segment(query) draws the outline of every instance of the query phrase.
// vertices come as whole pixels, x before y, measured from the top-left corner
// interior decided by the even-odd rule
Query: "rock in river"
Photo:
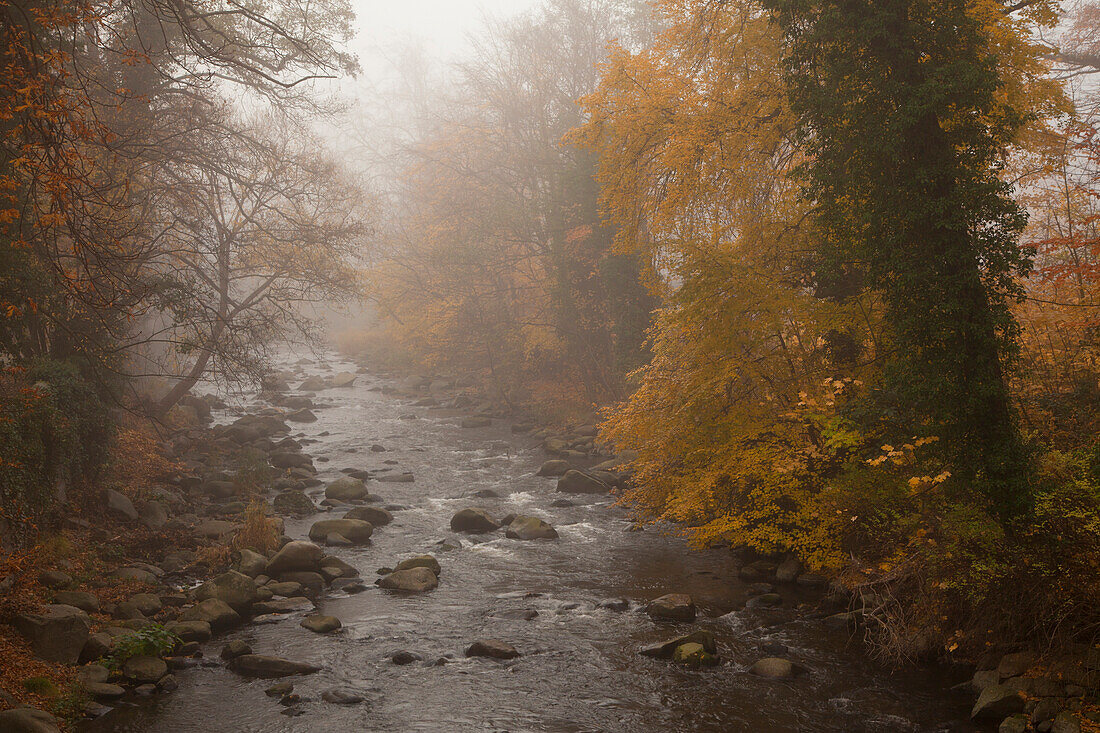
[[[689,644],[699,644],[705,652],[713,655],[717,654],[717,646],[713,635],[707,631],[700,630],[670,640],[666,642],[641,649],[639,654],[655,658],[670,659],[679,646]]]
[[[322,615],[312,615],[306,617],[300,622],[300,626],[316,633],[323,634],[333,632],[340,629],[342,625],[339,619],[334,616]]]
[[[122,666],[122,673],[128,679],[138,684],[149,683],[155,683],[168,673],[167,664],[161,659],[157,657],[140,655],[128,658]]]
[[[290,571],[312,571],[318,568],[324,553],[320,547],[310,542],[300,541],[292,541],[283,546],[271,559],[268,563],[265,572],[268,576],[274,577],[283,572]]]
[[[365,506],[360,506],[352,509],[345,514],[343,518],[348,519],[360,520],[368,522],[375,527],[383,526],[393,521],[393,515],[388,511],[379,507]]]
[[[350,501],[363,499],[370,493],[362,480],[348,476],[346,476],[333,482],[326,487],[325,494],[326,498],[341,501]]]
[[[509,524],[506,531],[506,537],[521,540],[558,539],[558,533],[550,524],[536,517],[520,515],[514,518]]]
[[[400,561],[394,570],[399,571],[406,570],[418,567],[423,567],[428,569],[437,576],[441,573],[441,567],[437,559],[430,555],[419,555]]]
[[[612,488],[600,479],[579,470],[570,469],[558,480],[556,488],[558,492],[569,493],[596,494],[608,494]]]
[[[195,599],[201,601],[212,598],[222,601],[239,613],[245,611],[255,602],[259,599],[256,585],[252,578],[242,573],[231,570],[216,577],[200,586],[195,593]]]
[[[276,678],[300,674],[310,674],[320,671],[320,667],[311,664],[292,661],[272,656],[252,654],[246,654],[232,660],[229,665],[231,669],[243,675],[265,678]]]
[[[428,567],[414,567],[408,569],[396,571],[376,581],[378,586],[385,589],[409,592],[425,592],[435,589],[438,585],[438,578]]]
[[[328,519],[315,522],[310,528],[308,537],[315,542],[323,542],[331,534],[338,534],[355,544],[367,544],[373,531],[373,525],[366,521],[355,519]]]
[[[682,665],[696,667],[717,665],[719,661],[715,655],[705,650],[702,644],[692,642],[682,644],[676,647],[673,654],[673,661]]]
[[[512,646],[502,641],[494,639],[482,639],[474,642],[471,646],[466,649],[465,657],[487,657],[501,659],[511,659],[520,656],[519,652]]]
[[[206,621],[214,631],[220,631],[235,626],[241,622],[241,617],[228,605],[222,601],[215,598],[208,598],[183,611],[179,617],[179,621]]]
[[[486,510],[475,508],[467,508],[461,510],[454,515],[450,521],[450,526],[453,531],[472,533],[483,533],[493,531],[499,528],[499,524],[491,518]]]
[[[749,668],[749,672],[754,675],[771,679],[787,679],[795,676],[795,667],[790,661],[780,658],[771,657],[762,659],[756,662]]]
[[[694,621],[696,614],[695,604],[690,596],[685,594],[668,594],[651,601],[646,608],[647,615],[656,620]]]
[[[538,476],[545,477],[560,477],[570,470],[571,465],[568,461],[561,459],[552,459],[544,462],[537,473]]]

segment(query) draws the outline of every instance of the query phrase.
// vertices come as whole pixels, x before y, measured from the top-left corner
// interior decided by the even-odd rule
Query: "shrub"
[[[117,669],[129,659],[136,656],[153,656],[158,657],[169,653],[182,641],[179,637],[161,625],[153,623],[138,631],[118,639],[106,661],[108,668]]]
[[[107,409],[95,388],[81,377],[75,366],[65,362],[43,360],[25,370],[11,369],[0,372],[0,516],[14,545],[23,546],[33,539],[37,524],[61,501],[84,490],[98,478],[106,462],[112,434],[112,423]]]

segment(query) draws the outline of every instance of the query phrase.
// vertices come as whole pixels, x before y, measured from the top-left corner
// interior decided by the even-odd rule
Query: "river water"
[[[373,587],[355,596],[336,591],[318,601],[319,611],[342,619],[342,631],[322,637],[300,627],[296,616],[272,625],[248,626],[206,645],[206,658],[214,661],[225,639],[243,638],[258,652],[322,665],[320,674],[288,678],[306,701],[294,717],[264,691],[273,681],[244,679],[217,663],[181,671],[179,691],[125,703],[84,728],[90,731],[224,732],[377,731],[624,731],[847,731],[974,731],[966,719],[972,697],[948,689],[958,678],[935,668],[894,673],[873,663],[845,633],[827,630],[819,620],[803,620],[795,605],[810,600],[780,586],[785,605],[777,610],[741,610],[747,597],[728,550],[690,552],[674,533],[652,528],[635,533],[625,513],[604,497],[570,497],[575,507],[553,507],[556,480],[534,476],[544,456],[534,439],[512,434],[508,422],[496,419],[489,429],[462,429],[459,412],[422,407],[382,389],[392,382],[362,374],[353,388],[324,390],[316,398],[318,420],[302,428],[322,480],[338,479],[342,467],[412,471],[414,483],[370,482],[371,492],[406,508],[395,512],[395,522],[377,529],[369,547],[329,550],[359,568],[369,585],[378,569],[413,554],[435,552],[443,568],[438,589],[422,595],[400,596]],[[556,526],[559,540],[527,542],[505,539],[502,533],[460,539],[463,547],[442,553],[436,543],[450,537],[449,518],[468,505],[482,507],[499,517],[512,512],[536,514]],[[638,648],[693,629],[707,628],[718,638],[722,665],[694,671],[638,655]],[[640,610],[645,602],[668,592],[691,593],[701,611],[695,625],[657,624]],[[746,673],[770,641],[789,646],[786,656],[808,671],[791,681],[768,681]],[[463,650],[478,638],[498,638],[515,646],[523,656],[509,662],[463,657]],[[336,687],[357,691],[366,701],[346,707],[321,701],[320,692]],[[304,367],[304,374],[328,374],[356,368],[333,357],[327,363]],[[389,658],[399,649],[418,653],[425,661],[398,667]],[[613,598],[628,598],[632,607],[623,613],[596,607]],[[287,535],[304,539],[310,519],[288,522]],[[472,499],[468,495],[483,488],[495,491],[501,498]],[[537,610],[532,620],[508,616],[507,611]],[[387,452],[369,451],[378,442]]]

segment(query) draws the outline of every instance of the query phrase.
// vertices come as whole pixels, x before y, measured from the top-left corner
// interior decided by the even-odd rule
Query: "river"
[[[401,596],[374,587],[353,596],[336,590],[318,601],[319,610],[343,620],[342,631],[322,637],[300,627],[296,617],[271,625],[250,625],[206,645],[206,659],[215,661],[225,639],[245,639],[257,652],[322,665],[320,674],[289,678],[306,701],[294,717],[264,691],[273,682],[239,677],[219,662],[180,671],[178,691],[124,704],[87,726],[88,731],[224,732],[375,731],[552,731],[556,733],[662,731],[790,732],[795,731],[974,731],[967,716],[973,697],[948,689],[960,679],[936,667],[893,672],[871,661],[859,644],[795,607],[813,598],[780,586],[785,605],[777,609],[743,610],[747,591],[727,549],[693,552],[669,528],[634,531],[625,512],[603,497],[569,496],[575,506],[555,507],[555,480],[534,475],[545,457],[534,438],[512,434],[509,422],[496,419],[490,428],[463,429],[459,411],[412,406],[413,400],[382,389],[394,382],[364,373],[352,388],[320,391],[316,421],[302,428],[322,480],[334,480],[345,467],[413,472],[414,483],[370,482],[371,491],[400,508],[391,524],[376,529],[371,546],[331,550],[374,581],[376,569],[413,554],[435,552],[442,566],[439,588],[423,595]],[[456,537],[449,529],[450,516],[467,506],[483,507],[498,517],[514,512],[535,514],[555,525],[559,540],[525,542],[494,535]],[[637,654],[640,646],[667,639],[695,627],[711,630],[718,639],[722,665],[695,671]],[[646,601],[670,592],[692,594],[701,614],[695,626],[655,624],[642,610]],[[757,678],[745,670],[775,642],[788,646],[787,656],[807,672],[787,682]],[[469,643],[488,636],[513,644],[523,656],[507,662],[462,656]],[[366,701],[348,707],[320,701],[320,692],[335,687],[356,690]],[[304,367],[303,374],[323,374],[356,368],[332,356],[326,363]],[[400,667],[389,659],[398,649],[414,652],[425,660]],[[311,519],[287,522],[287,535],[304,539]],[[597,608],[599,602],[620,597],[631,601],[626,612]],[[450,537],[463,547],[443,552],[437,543]],[[496,492],[500,498],[469,498],[483,488]],[[371,444],[385,445],[386,452],[370,452]]]

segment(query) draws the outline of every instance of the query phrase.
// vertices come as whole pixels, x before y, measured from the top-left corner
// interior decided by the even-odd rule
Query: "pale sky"
[[[366,64],[377,49],[391,47],[404,41],[415,40],[423,42],[427,49],[442,58],[450,58],[465,49],[467,36],[477,33],[482,26],[486,17],[505,17],[533,9],[542,4],[542,0],[352,0],[357,16],[358,35],[352,46]]]

